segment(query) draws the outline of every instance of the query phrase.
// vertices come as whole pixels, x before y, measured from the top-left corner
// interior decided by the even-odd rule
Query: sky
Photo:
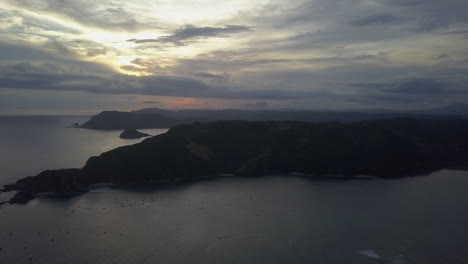
[[[228,0],[221,1],[208,0],[1,0],[0,5],[0,114],[91,114],[104,110],[132,110],[151,107],[174,109],[200,108],[207,109],[237,108],[242,109],[421,109],[468,102],[468,1],[464,0]]]

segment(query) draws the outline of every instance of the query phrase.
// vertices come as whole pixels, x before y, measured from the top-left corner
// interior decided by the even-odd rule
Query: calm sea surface
[[[100,154],[120,146],[138,143],[144,139],[128,140],[120,139],[119,134],[123,131],[102,131],[72,128],[73,123],[83,123],[89,119],[89,117],[55,117],[51,116],[35,117],[14,117],[0,116],[0,185],[11,183],[23,177],[35,175],[46,169],[73,168],[78,168],[83,166],[89,157]],[[168,129],[143,129],[147,134],[154,135],[164,133]]]
[[[439,171],[428,176],[393,180],[378,180],[322,181],[283,176],[273,176],[257,178],[225,178],[156,189],[130,190],[96,188],[89,193],[68,199],[40,198],[23,205],[7,205],[0,207],[0,263],[77,263],[325,263],[389,263],[393,264],[412,263],[468,263],[468,172],[454,171]],[[82,166],[87,157],[127,143],[117,139],[118,132],[102,132],[65,128],[71,121],[67,120],[34,126],[1,123],[1,164],[11,175],[3,178],[13,179],[24,172],[31,173],[50,168]],[[25,168],[16,169],[7,160]],[[5,151],[5,143],[11,151]]]

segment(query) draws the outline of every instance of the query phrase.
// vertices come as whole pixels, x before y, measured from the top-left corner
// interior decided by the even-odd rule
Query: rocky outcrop
[[[10,203],[24,203],[34,198],[34,196],[40,193],[53,193],[59,195],[67,195],[87,192],[87,188],[91,182],[87,182],[80,169],[62,169],[60,170],[49,170],[42,172],[36,176],[32,177],[27,177],[18,181],[14,184],[10,185],[6,185],[3,191],[19,190],[16,194],[10,201]]]
[[[151,135],[144,133],[140,132],[134,129],[126,129],[121,133],[119,137],[123,139],[138,139],[144,137],[148,137]]]

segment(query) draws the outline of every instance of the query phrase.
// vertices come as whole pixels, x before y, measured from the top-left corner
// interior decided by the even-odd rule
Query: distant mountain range
[[[315,122],[353,122],[367,120],[372,120],[405,117],[409,117],[421,119],[460,118],[464,118],[468,116],[468,105],[462,104],[440,108],[424,110],[406,111],[374,110],[336,111],[288,110],[239,110],[235,109],[213,110],[166,110],[158,108],[147,108],[131,112],[109,111],[104,111],[94,116],[88,121],[81,126],[82,128],[104,130],[144,129],[145,128],[169,128],[177,125],[186,124],[191,124],[195,122],[209,122],[227,120],[266,121],[292,121]]]
[[[453,104],[455,105],[451,105],[443,107],[430,109],[413,111],[415,113],[421,113],[435,115],[453,115],[464,116],[468,116],[468,104]]]
[[[365,113],[369,113],[380,114],[385,113],[390,114],[415,115],[421,115],[454,116],[468,116],[468,104],[454,104],[435,108],[419,109],[409,110],[387,109],[382,108],[354,109],[340,110],[334,112],[344,112]],[[325,112],[333,112],[335,111],[329,110],[322,110]]]

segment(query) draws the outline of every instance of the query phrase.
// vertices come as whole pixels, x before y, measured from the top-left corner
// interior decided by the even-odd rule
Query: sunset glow
[[[169,97],[189,98],[198,90],[198,107],[211,104],[229,108],[244,105],[253,100],[269,106],[292,108],[331,108],[342,109],[382,107],[424,108],[462,102],[468,98],[465,94],[468,62],[467,51],[467,27],[466,4],[462,1],[449,0],[443,3],[433,0],[423,2],[415,1],[408,5],[395,1],[373,1],[363,0],[348,2],[318,0],[270,1],[167,1],[149,2],[141,0],[125,1],[106,1],[6,0],[0,3],[0,44],[6,51],[0,57],[0,66],[7,75],[0,88],[1,98],[7,98],[6,89],[25,89],[21,83],[10,80],[11,72],[21,67],[35,76],[47,74],[47,80],[35,88],[37,93],[43,90],[78,91],[125,96],[132,94],[143,96],[157,96],[162,105],[171,108],[181,105]],[[141,89],[134,89],[122,75],[141,77],[138,81]],[[46,104],[38,102],[37,107],[45,111]],[[129,101],[129,105],[140,106],[140,101]],[[101,110],[97,104],[91,111]],[[71,80],[63,81],[64,74]],[[436,16],[433,10],[442,10]],[[30,78],[22,73],[21,78]],[[119,88],[114,90],[117,81]],[[417,84],[425,87],[412,87]]]

